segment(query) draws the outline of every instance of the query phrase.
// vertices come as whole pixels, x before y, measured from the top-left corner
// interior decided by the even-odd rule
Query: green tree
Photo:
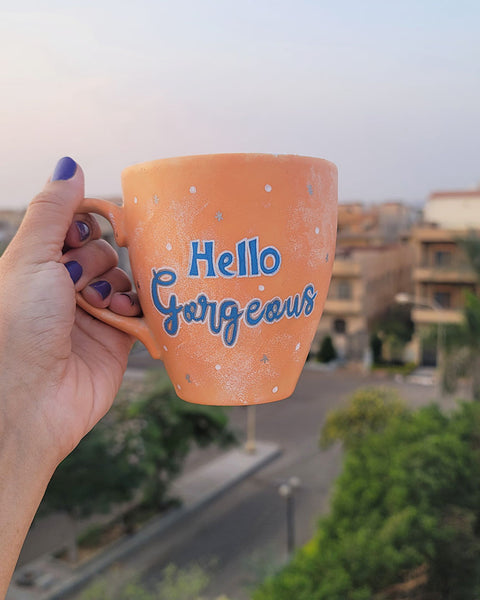
[[[40,507],[39,516],[50,512],[63,511],[68,514],[72,522],[71,538],[64,541],[69,550],[69,557],[72,562],[76,562],[78,555],[76,524],[79,518],[102,512],[106,513],[114,503],[126,501],[131,498],[143,479],[143,473],[125,445],[119,444],[115,437],[115,430],[107,425],[107,420],[103,420],[85,437],[78,446],[57,468],[48,486]]]
[[[122,418],[129,424],[130,432],[127,437],[126,443],[130,453],[136,455],[138,464],[143,474],[143,489],[146,503],[158,507],[163,507],[171,479],[180,472],[185,458],[194,444],[203,447],[214,443],[223,446],[233,443],[236,439],[228,427],[228,419],[225,410],[219,407],[188,403],[179,399],[176,395],[172,385],[166,376],[156,376],[150,389],[138,400],[127,406]]]
[[[320,446],[325,449],[336,441],[342,441],[347,449],[359,444],[369,433],[382,431],[393,417],[406,415],[408,412],[405,404],[399,397],[395,389],[369,387],[356,390],[346,407],[334,410],[328,413],[320,437]]]
[[[442,378],[442,384],[444,389],[449,392],[454,392],[457,388],[460,377],[469,376],[471,381],[472,396],[475,400],[480,401],[480,300],[476,294],[466,290],[463,312],[463,319],[461,325],[451,325],[445,328],[442,343],[444,355]],[[480,286],[480,236],[473,234],[468,237],[456,240],[459,246],[464,252],[471,267],[477,275],[477,282]]]
[[[375,325],[375,331],[371,338],[371,346],[374,359],[374,363],[380,363],[382,359],[382,347],[388,347],[392,359],[399,362],[402,360],[402,355],[405,345],[411,340],[414,329],[414,324],[411,318],[411,306],[397,303],[389,307]]]
[[[473,269],[477,276],[477,278],[480,282],[480,237],[477,233],[473,232],[466,237],[455,240],[463,251],[468,260],[469,264]]]
[[[52,478],[46,491],[41,508],[41,512],[65,511],[75,518],[88,516],[96,512],[107,512],[113,503],[130,499],[142,480],[143,475],[136,461],[125,445],[119,444],[115,437],[115,430],[104,421],[98,424],[80,443],[76,449],[59,465]]]
[[[79,600],[205,600],[202,594],[208,585],[210,580],[208,573],[197,564],[181,569],[172,564],[164,569],[159,583],[151,589],[141,583],[139,576],[131,572],[117,569],[103,576],[98,578],[87,587],[80,596]],[[228,600],[227,596],[221,596],[216,600]]]
[[[370,432],[355,438],[355,444],[346,447],[343,470],[336,483],[330,514],[320,520],[315,537],[295,555],[291,563],[278,574],[265,582],[253,596],[254,600],[367,600],[383,598],[382,591],[404,579],[405,574],[422,567],[427,574],[422,597],[433,597],[442,600],[475,600],[480,582],[480,524],[479,520],[480,508],[480,404],[465,403],[454,413],[446,415],[435,405],[413,412],[407,411],[389,418],[380,429],[370,428]]]
[[[372,356],[374,364],[379,364],[382,359],[382,349],[383,343],[380,337],[376,331],[370,336],[370,347],[372,351]]]
[[[337,354],[335,349],[333,343],[331,336],[327,335],[322,340],[320,348],[318,354],[318,360],[323,363],[327,363],[337,358]]]
[[[446,329],[443,343],[445,355],[442,379],[442,383],[445,390],[451,392],[455,392],[460,377],[469,375],[471,382],[472,396],[475,400],[480,401],[480,298],[468,291],[465,295],[465,303],[463,311],[463,320],[461,324],[456,326],[450,326]]]
[[[58,467],[47,489],[41,508],[41,514],[57,510],[66,511],[75,519],[100,512],[107,512],[114,503],[129,500],[137,490],[142,489],[147,502],[156,507],[163,507],[171,479],[180,472],[185,458],[194,443],[202,447],[213,443],[226,444],[234,441],[234,435],[229,431],[227,415],[221,408],[186,403],[177,397],[169,380],[163,375],[156,375],[151,382],[146,393],[137,400],[120,403],[81,441],[79,445]]]

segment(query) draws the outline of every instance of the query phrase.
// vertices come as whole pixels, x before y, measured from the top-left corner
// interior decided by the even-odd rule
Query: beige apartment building
[[[316,338],[317,348],[324,336],[330,335],[339,356],[348,360],[362,361],[369,347],[369,341],[373,324],[395,300],[395,295],[401,291],[412,291],[412,281],[411,277],[413,260],[412,248],[406,243],[399,243],[369,246],[344,246],[340,243],[337,248],[329,292]]]
[[[374,324],[395,301],[395,295],[400,292],[413,293],[412,271],[413,265],[413,254],[411,246],[406,242],[409,229],[415,217],[415,211],[400,202],[389,202],[368,206],[356,203],[339,204],[337,246],[330,288],[312,351],[316,352],[325,336],[330,335],[339,356],[352,361],[363,361],[369,348],[369,342]]]
[[[413,274],[414,286],[414,304],[412,316],[415,326],[415,340],[412,358],[420,364],[432,365],[436,363],[436,350],[426,340],[429,329],[444,324],[461,322],[464,303],[464,294],[466,290],[480,294],[480,285],[476,276],[459,244],[459,240],[473,233],[480,233],[480,189],[474,190],[431,193],[426,203],[423,214],[425,222],[412,230],[411,241],[415,256],[415,266]]]

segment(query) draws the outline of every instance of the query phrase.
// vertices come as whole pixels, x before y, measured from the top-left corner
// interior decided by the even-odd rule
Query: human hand
[[[4,597],[24,539],[53,472],[59,463],[109,409],[120,385],[133,339],[129,335],[96,320],[76,306],[75,293],[80,290],[88,302],[97,307],[111,309],[128,317],[140,314],[139,304],[126,274],[117,268],[117,255],[107,243],[100,239],[100,228],[92,216],[76,213],[84,196],[84,174],[72,159],[63,158],[58,164],[53,175],[41,193],[33,200],[17,233],[0,260],[0,557],[0,598]]]
[[[0,365],[2,396],[0,415],[0,436],[14,436],[24,452],[36,453],[52,472],[57,465],[108,410],[119,388],[133,340],[130,336],[94,319],[75,305],[75,292],[80,290],[90,304],[130,316],[139,314],[139,305],[126,274],[116,267],[118,258],[114,250],[100,238],[100,227],[91,215],[76,213],[84,195],[84,177],[81,168],[71,159],[65,158],[60,161],[52,177],[43,190],[31,203],[21,227],[0,260]]]

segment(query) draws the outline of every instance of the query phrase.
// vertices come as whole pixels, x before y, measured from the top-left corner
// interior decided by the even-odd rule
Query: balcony
[[[458,324],[462,322],[463,314],[461,309],[440,309],[434,310],[427,308],[414,308],[412,311],[412,319],[416,325],[419,324],[423,324],[434,325],[439,323],[446,324]]]
[[[336,256],[333,267],[333,277],[359,277],[361,274],[361,265],[357,262],[355,262],[351,259],[346,259]]]
[[[439,266],[425,265],[414,268],[413,273],[414,282],[452,283],[459,284],[476,284],[478,281],[478,277],[468,264],[462,263],[456,263],[451,265]]]
[[[363,309],[361,301],[353,299],[349,299],[327,298],[324,309],[324,314],[328,314],[336,316],[349,315],[359,314],[363,312]]]

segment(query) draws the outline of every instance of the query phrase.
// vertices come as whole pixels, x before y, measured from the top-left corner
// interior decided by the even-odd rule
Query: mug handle
[[[107,324],[112,326],[139,339],[146,347],[152,357],[158,359],[162,359],[162,353],[149,329],[144,317],[130,317],[119,315],[108,309],[102,309],[91,306],[83,297],[80,293],[76,292],[76,304],[91,315]],[[112,226],[116,241],[119,246],[126,246],[126,237],[124,227],[124,213],[122,207],[105,200],[90,198],[85,198],[79,208],[79,212],[93,212],[102,216],[108,220]]]

